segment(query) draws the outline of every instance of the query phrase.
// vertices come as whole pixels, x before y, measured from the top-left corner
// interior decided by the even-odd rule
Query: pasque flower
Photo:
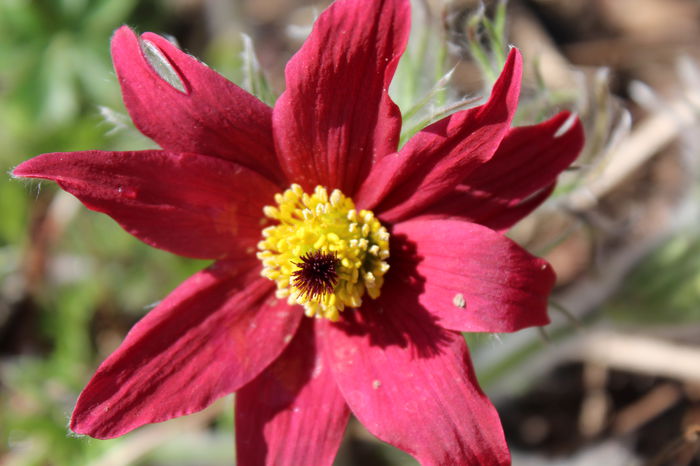
[[[547,299],[555,277],[548,263],[529,254],[502,233],[549,196],[558,174],[576,158],[584,139],[578,120],[564,128],[567,112],[535,126],[510,128],[520,88],[521,56],[514,48],[485,105],[456,113],[423,129],[398,150],[401,114],[386,92],[408,38],[410,14],[408,0],[337,0],[319,17],[308,40],[286,66],[286,89],[272,109],[159,36],[147,32],[139,37],[123,26],[112,39],[112,55],[126,105],[137,128],[163,149],[126,152],[93,151],[43,154],[15,167],[14,176],[53,180],[93,210],[106,213],[143,242],[179,255],[216,260],[214,264],[185,281],[132,328],[122,344],[100,367],[79,398],[71,422],[72,431],[98,438],[117,437],[135,428],[201,410],[219,397],[235,391],[238,464],[331,464],[351,412],[380,439],[410,453],[423,464],[507,464],[510,458],[496,411],[478,385],[462,332],[507,332],[547,323]],[[179,76],[182,86],[168,84],[144,56],[144,44],[159,51]]]

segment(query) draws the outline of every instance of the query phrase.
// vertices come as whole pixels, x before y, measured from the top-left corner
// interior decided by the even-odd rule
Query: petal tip
[[[550,263],[544,259],[538,258],[537,260],[539,269],[542,275],[542,280],[546,283],[546,287],[550,292],[556,283],[557,278],[556,273],[554,269]]]
[[[21,163],[15,167],[9,172],[10,176],[14,179],[27,178],[34,178],[43,177],[40,168],[41,164],[41,160],[47,158],[45,157],[51,154],[42,154]]]
[[[578,132],[582,135],[582,124],[578,115],[567,110],[564,110],[558,114],[552,119],[558,123],[558,127],[553,135],[554,138],[558,138],[570,134],[578,136]]]
[[[22,166],[24,166],[26,162],[24,162],[9,170],[8,174],[11,178],[16,179],[22,178],[27,176],[25,171],[25,167]]]
[[[135,41],[137,37],[133,29],[126,25],[122,25],[113,32],[110,43],[111,45],[112,53],[114,53],[116,48],[119,47],[129,45],[125,42],[131,41]]]
[[[520,81],[522,73],[523,59],[519,49],[515,47],[511,47],[510,51],[506,60],[504,67],[504,71],[507,70],[511,73],[515,74],[518,79],[518,83]]]
[[[87,413],[78,413],[79,405],[77,405],[73,413],[69,422],[68,429],[75,437],[89,437],[102,440],[118,437],[118,435],[108,435],[99,429],[95,429],[87,419],[90,415]]]

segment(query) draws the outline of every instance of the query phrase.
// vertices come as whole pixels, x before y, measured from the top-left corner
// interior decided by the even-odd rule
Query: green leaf
[[[149,41],[144,39],[139,39],[139,43],[147,61],[153,69],[160,77],[174,88],[183,93],[186,93],[186,88],[179,75],[167,59],[162,53],[159,48]]]
[[[262,71],[256,56],[252,40],[247,34],[241,34],[243,42],[242,60],[243,72],[243,83],[242,87],[269,105],[274,105],[277,97],[271,89]]]

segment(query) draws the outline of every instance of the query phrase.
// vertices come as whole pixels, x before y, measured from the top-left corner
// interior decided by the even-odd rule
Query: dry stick
[[[646,394],[640,399],[635,401],[621,410],[617,415],[613,425],[613,430],[616,435],[625,435],[634,432],[647,423],[672,407],[680,401],[683,395],[681,389],[673,383],[665,383],[656,387]]]
[[[584,395],[579,413],[579,417],[578,421],[579,431],[585,437],[590,438],[594,438],[602,433],[605,428],[608,415],[610,408],[610,402],[606,390],[606,386],[609,376],[609,371],[607,367],[602,366],[595,364],[586,363],[583,368]]]
[[[567,207],[576,211],[586,210],[595,206],[598,200],[611,191],[667,145],[680,135],[682,131],[698,123],[700,113],[688,101],[687,96],[683,96],[670,104],[664,109],[648,117],[635,126],[631,133],[623,140],[619,144],[608,157],[608,162],[603,171],[593,173],[584,181],[582,185],[568,196],[565,202]]]
[[[568,354],[571,358],[585,361],[611,368],[632,372],[672,378],[683,381],[700,383],[700,348],[696,346],[683,345],[660,340],[655,338],[604,331],[596,331],[588,334],[577,343]]]

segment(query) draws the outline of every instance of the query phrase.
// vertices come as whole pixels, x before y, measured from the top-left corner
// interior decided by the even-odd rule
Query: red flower
[[[513,49],[486,105],[452,115],[422,130],[397,152],[401,116],[386,92],[409,34],[408,0],[338,0],[321,15],[307,41],[286,67],[287,88],[272,109],[157,35],[146,33],[139,39],[125,26],[113,36],[112,54],[127,108],[137,127],[164,149],[133,152],[80,152],[43,154],[16,167],[14,176],[52,179],[90,208],[110,215],[129,232],[150,245],[189,257],[217,259],[215,264],[187,280],[135,325],[119,348],[100,367],[77,401],[70,429],[98,438],[117,437],[139,426],[198,411],[220,397],[236,391],[237,452],[240,464],[331,464],[351,411],[375,436],[415,456],[423,464],[507,464],[510,458],[496,411],[478,386],[462,332],[508,332],[549,322],[545,308],[555,277],[547,262],[532,256],[501,234],[550,195],[557,174],[573,161],[584,142],[579,121],[561,135],[558,131],[570,115],[563,113],[537,126],[510,128],[519,93],[522,57]],[[144,40],[156,47],[178,73],[185,91],[170,86],[151,68],[141,48]],[[335,240],[327,226],[329,215],[342,224],[341,234],[356,234],[357,215],[362,239],[338,239],[343,246],[318,246]],[[315,210],[293,196],[317,188],[318,200],[331,199]],[[313,237],[302,252],[291,246],[273,246],[307,233]],[[281,298],[304,304],[306,312],[337,320],[304,318],[304,309]],[[297,205],[296,218],[284,220],[284,208]],[[276,220],[268,228],[260,240],[266,217]],[[352,211],[352,203],[377,215]],[[288,263],[297,268],[289,280]]]

